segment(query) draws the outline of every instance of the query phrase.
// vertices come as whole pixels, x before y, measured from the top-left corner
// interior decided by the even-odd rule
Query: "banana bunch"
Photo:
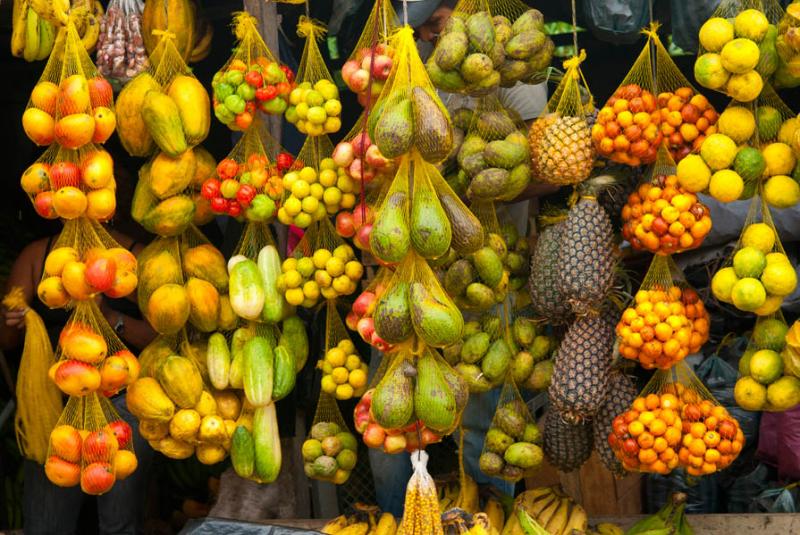
[[[510,517],[503,530],[501,535],[571,535],[576,531],[581,534],[586,533],[588,526],[588,518],[585,510],[557,487],[542,487],[523,492],[515,499],[514,512]]]
[[[39,16],[37,12],[31,8],[29,0],[13,0],[12,22],[11,53],[16,57],[21,57],[30,62],[46,59],[50,54],[54,45],[57,31],[55,26],[47,20]]]
[[[397,530],[397,520],[389,513],[381,513],[380,509],[376,506],[370,506],[358,503],[354,505],[354,511],[348,515],[341,515],[331,520],[323,526],[320,531],[324,534],[349,535],[395,535]]]
[[[498,535],[498,532],[493,527],[487,514],[483,512],[472,514],[458,508],[449,510],[442,515],[442,524],[444,535]]]
[[[453,477],[442,480],[437,480],[436,485],[438,493],[440,511],[443,513],[451,509],[461,509],[466,512],[471,514],[479,511],[479,505],[478,486],[472,478],[468,475],[464,473],[463,478]]]
[[[611,523],[606,522],[604,523],[600,523],[591,530],[587,531],[587,535],[624,535],[624,531],[619,525]]]
[[[69,17],[69,13],[72,7],[69,0],[28,0],[27,2],[32,10],[36,12],[38,16],[56,26],[62,26],[66,25]]]
[[[625,535],[693,535],[694,531],[688,523],[685,513],[685,504],[687,496],[683,493],[674,493],[666,504],[659,512],[640,521],[635,524],[625,532]]]

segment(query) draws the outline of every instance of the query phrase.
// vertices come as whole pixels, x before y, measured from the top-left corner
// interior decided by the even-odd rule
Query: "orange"
[[[661,409],[659,415],[659,419],[663,421],[668,426],[672,426],[675,422],[676,416],[675,412],[671,409]]]
[[[660,400],[661,407],[665,409],[674,409],[678,408],[678,401],[676,396],[670,393],[666,393],[661,395]]]
[[[641,449],[638,454],[638,458],[641,463],[647,465],[656,462],[658,459],[658,455],[654,450],[650,449]]]
[[[693,439],[689,447],[690,453],[695,456],[703,456],[707,448],[704,442],[700,439]]]
[[[720,453],[715,449],[709,449],[705,452],[704,457],[705,461],[709,463],[717,463],[720,461],[721,457]]]
[[[647,405],[646,398],[637,397],[632,404],[633,411],[640,412],[647,410]],[[657,408],[657,403],[656,406]],[[637,416],[638,418],[638,413]]]
[[[652,448],[654,441],[653,435],[647,432],[642,432],[637,438],[637,442],[640,447],[644,449]]]
[[[637,420],[636,421],[630,422],[628,426],[628,432],[632,437],[636,438],[644,432],[645,428],[644,424]]]
[[[650,470],[655,473],[662,474],[667,474],[670,470],[666,464],[661,461],[657,460],[650,464]]]
[[[668,447],[668,443],[664,438],[659,436],[654,441],[653,448],[656,452],[661,453],[665,451]]]
[[[651,411],[645,411],[640,414],[638,419],[643,425],[648,426],[656,419],[656,415]]]
[[[671,326],[665,323],[658,323],[655,327],[655,334],[658,339],[663,342],[667,342],[672,336],[673,330]]]
[[[675,450],[671,448],[667,448],[659,454],[659,459],[665,462],[669,462],[671,460],[676,457],[676,455]]]
[[[649,432],[655,436],[659,437],[665,433],[667,429],[667,424],[663,420],[659,419],[655,419],[649,426]]]

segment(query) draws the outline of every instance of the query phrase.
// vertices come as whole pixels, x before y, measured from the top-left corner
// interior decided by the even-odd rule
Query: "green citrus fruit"
[[[778,352],[782,350],[785,345],[785,339],[788,327],[784,321],[774,318],[769,318],[758,321],[753,331],[753,343],[760,349],[769,349]]]
[[[768,349],[762,349],[757,351],[751,356],[749,364],[750,376],[762,384],[770,384],[781,376],[783,371],[783,360],[778,352]]]
[[[759,277],[763,271],[766,264],[766,259],[764,253],[760,250],[754,247],[744,247],[735,253],[733,260],[733,267],[736,273],[739,278],[752,277]]]
[[[729,80],[730,73],[723,67],[722,61],[720,55],[716,53],[707,53],[700,56],[696,61],[694,67],[694,71],[695,77],[700,84],[709,89],[720,90],[725,87]]]
[[[761,178],[766,167],[765,161],[761,151],[753,147],[743,147],[737,153],[734,160],[734,168],[744,181],[756,181]]]
[[[739,280],[733,268],[731,267],[725,267],[716,272],[712,279],[711,284],[712,292],[717,299],[723,302],[732,303],[731,296],[732,290],[734,286]]]
[[[782,122],[782,118],[780,113],[776,108],[766,105],[758,106],[756,113],[756,120],[758,127],[759,137],[762,142],[766,142],[776,138]]]
[[[756,310],[764,304],[766,300],[766,292],[761,282],[754,278],[742,278],[733,287],[731,291],[731,298],[732,302],[738,309],[743,311],[752,312]]]

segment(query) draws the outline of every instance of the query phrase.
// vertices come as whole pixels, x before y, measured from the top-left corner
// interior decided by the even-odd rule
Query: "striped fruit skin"
[[[542,230],[539,236],[531,258],[531,272],[529,282],[529,290],[533,309],[536,315],[547,319],[551,325],[562,325],[568,323],[572,316],[569,304],[560,287],[560,276],[559,255],[565,222],[562,221],[548,226]]]
[[[615,417],[629,409],[637,395],[637,391],[633,380],[619,370],[613,370],[609,376],[608,393],[604,401],[593,418],[594,444],[600,458],[608,470],[618,477],[624,476],[626,472],[612,450],[608,442],[608,437],[612,430],[612,423]]]
[[[557,411],[551,408],[545,416],[544,437],[543,447],[545,456],[549,463],[564,472],[570,472],[579,468],[588,460],[591,454],[593,445],[593,433],[591,421],[575,425],[566,422]]]

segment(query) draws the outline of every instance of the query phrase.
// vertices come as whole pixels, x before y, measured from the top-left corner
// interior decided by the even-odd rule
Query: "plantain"
[[[345,515],[341,515],[329,521],[320,529],[321,533],[328,535],[333,535],[339,532],[347,526],[347,518]]]
[[[55,26],[45,19],[39,18],[39,39],[38,50],[36,58],[38,60],[43,60],[47,58],[52,51],[55,42],[56,32]]]
[[[28,0],[30,8],[35,11],[37,15],[57,26],[66,26],[69,17],[70,5],[70,0]]]

